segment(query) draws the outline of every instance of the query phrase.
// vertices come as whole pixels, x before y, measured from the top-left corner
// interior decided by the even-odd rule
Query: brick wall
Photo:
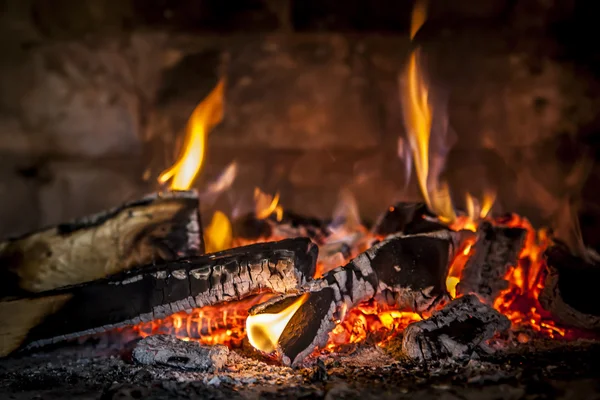
[[[413,200],[420,198],[413,179],[407,183],[404,162],[396,156],[397,137],[404,135],[398,96],[398,75],[410,49],[407,34],[411,3],[390,1],[350,2],[342,8],[329,1],[248,1],[238,8],[224,10],[217,1],[121,2],[80,1],[74,8],[69,0],[54,2],[6,2],[1,47],[7,56],[0,66],[0,151],[2,158],[0,220],[0,235],[17,233],[110,207],[157,188],[155,178],[175,157],[182,129],[194,106],[208,93],[220,75],[227,78],[225,120],[210,135],[205,168],[196,186],[201,189],[233,160],[238,162],[239,174],[230,193],[221,197],[215,206],[228,211],[251,206],[253,187],[282,192],[282,206],[319,217],[330,216],[341,187],[354,192],[364,217],[371,220],[396,199]],[[479,193],[484,186],[499,188],[498,210],[522,211],[541,221],[551,220],[567,187],[564,178],[598,126],[598,80],[585,66],[587,61],[567,52],[561,35],[548,36],[548,26],[575,13],[573,1],[489,2],[452,2],[432,9],[430,24],[419,37],[437,84],[450,92],[449,115],[457,140],[445,171],[459,203],[466,192]]]

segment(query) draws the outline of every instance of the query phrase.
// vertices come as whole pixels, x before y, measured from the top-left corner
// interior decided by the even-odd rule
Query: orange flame
[[[430,90],[420,66],[420,50],[416,49],[410,55],[406,71],[406,89],[401,92],[403,111],[410,145],[418,181],[419,187],[428,206],[443,222],[452,222],[456,218],[450,195],[448,185],[435,181],[438,177],[429,177],[430,167],[429,147],[432,125],[433,109],[430,99]],[[411,25],[411,40],[415,35],[426,19],[426,1],[418,1],[413,11]]]
[[[256,186],[254,193],[255,207],[255,214],[258,219],[266,219],[274,213],[276,214],[277,221],[281,221],[283,217],[283,208],[279,204],[279,193],[277,193],[273,196],[267,194],[263,192]]]
[[[232,228],[231,223],[226,215],[220,211],[216,211],[213,215],[211,222],[205,229],[204,233],[205,247],[205,253],[212,253],[228,249],[232,244]]]
[[[162,184],[171,179],[170,189],[175,190],[186,190],[190,188],[199,172],[202,166],[205,154],[206,141],[208,134],[213,127],[222,121],[223,115],[223,94],[225,85],[224,80],[220,80],[217,85],[209,94],[194,110],[190,118],[186,127],[186,135],[182,152],[175,164],[160,174],[158,182]]]

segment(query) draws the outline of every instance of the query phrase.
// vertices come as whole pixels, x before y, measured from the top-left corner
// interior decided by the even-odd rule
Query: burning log
[[[198,211],[198,197],[194,191],[182,191],[153,194],[109,211],[26,235],[0,243],[0,288],[3,297],[23,295],[28,292],[40,292],[99,279],[138,266],[202,254],[204,249],[200,219]]]
[[[318,248],[305,238],[300,238],[240,247],[209,255],[195,257],[136,269],[101,280],[41,293],[24,298],[0,302],[0,318],[3,322],[0,332],[0,357],[20,348],[30,348],[137,323],[163,318],[176,312],[238,299],[265,289],[278,293],[283,293],[297,289],[311,279],[314,273]]]
[[[478,227],[476,243],[473,248],[473,253],[465,265],[456,291],[459,295],[464,294],[475,293],[490,305],[500,293],[508,287],[508,282],[504,278],[510,266],[515,266],[523,246],[527,231],[524,229],[495,226],[485,221]]]
[[[574,255],[563,244],[557,244],[546,250],[545,256],[547,261],[548,271],[544,287],[538,298],[544,309],[551,313],[558,321],[569,326],[585,329],[596,330],[600,329],[600,306],[596,294],[597,284],[600,280],[600,265],[594,260],[587,261]]]
[[[271,237],[308,237],[318,243],[330,234],[327,227],[327,221],[324,221],[299,215],[288,211],[283,211],[282,217],[279,222],[275,216],[270,216],[262,219],[258,218],[255,213],[250,213],[243,216],[232,221],[233,229],[235,237],[252,240]]]
[[[445,282],[450,262],[466,238],[471,236],[471,232],[440,231],[427,234],[390,238],[377,244],[354,259],[347,265],[328,272],[320,279],[309,282],[303,288],[304,293],[278,297],[251,308],[247,322],[249,340],[258,348],[268,351],[276,347],[285,365],[297,365],[317,347],[325,344],[331,331],[349,309],[372,298],[400,308],[421,312],[429,309],[447,295]],[[279,331],[274,334],[262,330],[270,328],[261,321],[262,315],[280,315],[284,309],[288,320],[278,321]],[[267,343],[266,347],[259,343]]]
[[[417,361],[429,361],[449,359],[454,360],[468,359],[479,349],[486,350],[485,341],[492,338],[496,334],[507,330],[510,326],[510,321],[506,317],[482,302],[474,295],[467,295],[454,300],[442,309],[433,313],[429,319],[413,323],[405,329],[402,344],[403,353],[410,358]]]
[[[230,350],[225,345],[205,346],[193,341],[184,341],[169,335],[154,335],[145,338],[139,341],[133,350],[132,355],[133,360],[138,363],[143,365],[164,366],[185,370],[200,371],[217,371],[222,369],[226,362]]]
[[[447,226],[440,223],[435,215],[430,212],[425,203],[414,203],[400,202],[390,207],[377,220],[372,230],[375,235],[385,236],[401,232],[407,235],[430,232],[447,229]]]

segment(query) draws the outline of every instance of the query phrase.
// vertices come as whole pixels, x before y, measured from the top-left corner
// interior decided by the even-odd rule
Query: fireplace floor
[[[0,361],[0,398],[5,399],[147,399],[196,399],[310,398],[445,399],[542,399],[566,399],[597,398],[600,391],[600,344],[583,341],[563,343],[538,340],[464,364],[419,366],[393,357],[395,343],[384,349],[365,346],[354,349],[350,355],[325,356],[311,367],[295,370],[280,366],[268,360],[242,355],[243,351],[231,351],[224,371],[217,373],[202,373],[136,365],[128,361],[126,355],[113,349],[99,350],[97,346],[64,347],[40,353]]]

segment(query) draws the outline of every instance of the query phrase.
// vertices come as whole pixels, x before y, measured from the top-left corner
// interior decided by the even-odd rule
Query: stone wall
[[[364,217],[371,220],[395,200],[415,200],[420,198],[413,179],[407,182],[405,164],[397,155],[397,139],[404,134],[398,97],[398,75],[411,48],[407,36],[411,4],[397,1],[351,2],[341,9],[336,1],[248,1],[238,8],[223,9],[218,1],[170,2],[106,1],[91,0],[79,1],[20,1],[4,1],[1,47],[5,56],[0,67],[0,192],[0,236],[18,233],[111,207],[158,188],[154,179],[176,156],[183,126],[196,104],[211,90],[220,75],[227,78],[225,121],[210,134],[206,165],[196,185],[200,190],[235,159],[240,171],[231,191],[220,198],[215,207],[229,211],[252,207],[252,188],[281,192],[283,207],[323,218],[331,214],[341,187],[354,192]],[[417,39],[427,53],[434,81],[450,92],[449,117],[458,139],[450,155],[446,174],[459,204],[467,191],[477,194],[485,187],[499,188],[498,210],[526,212],[541,223],[551,221],[564,201],[563,191],[574,190],[565,178],[598,127],[599,79],[585,68],[587,62],[566,51],[564,36],[548,36],[548,27],[560,19],[571,18],[577,10],[573,1],[534,1],[514,2],[495,0],[491,2],[451,2],[432,9],[431,20]]]

